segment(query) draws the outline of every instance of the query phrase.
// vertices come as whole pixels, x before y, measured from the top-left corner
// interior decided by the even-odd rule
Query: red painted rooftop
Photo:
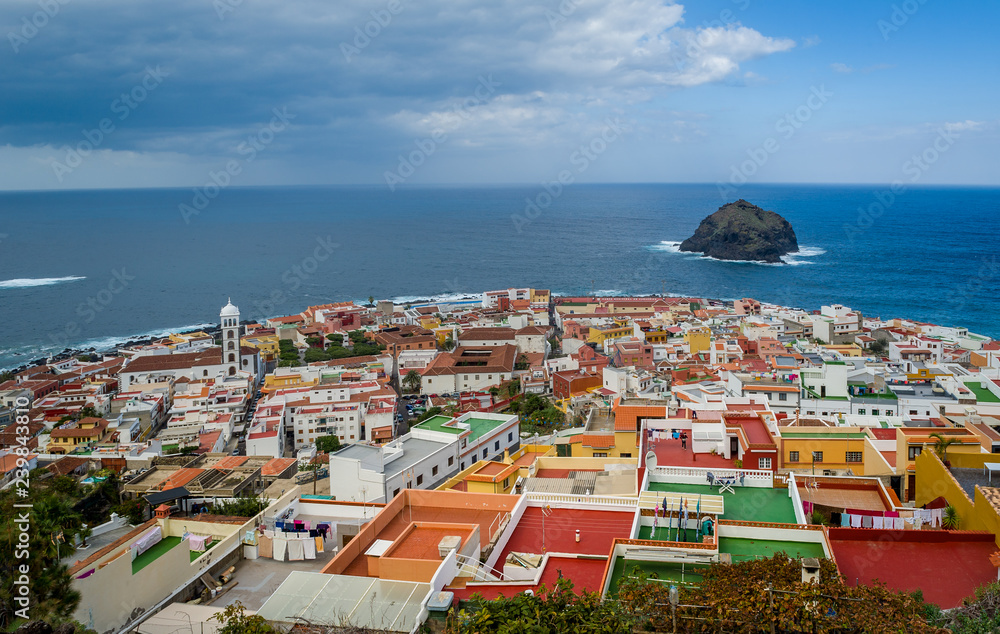
[[[989,556],[997,550],[992,533],[984,533],[940,531],[891,531],[868,529],[832,528],[830,532],[831,544],[840,570],[849,585],[860,583],[869,584],[876,580],[883,582],[891,589],[908,592],[921,589],[925,600],[946,609],[960,605],[963,599],[974,594],[976,588],[996,580],[997,570],[990,561]]]
[[[629,538],[633,519],[633,512],[601,511],[554,508],[544,518],[544,536],[545,552],[599,555],[608,555],[615,538]],[[505,561],[510,551],[543,554],[543,516],[541,507],[528,507],[515,528],[498,561]],[[575,530],[581,530],[581,542],[575,542]]]
[[[529,589],[538,592],[541,585],[545,585],[547,589],[553,588],[560,575],[573,581],[575,593],[584,590],[595,592],[602,591],[601,583],[606,565],[606,559],[582,559],[566,557],[550,557],[545,566],[538,585],[518,584],[475,585],[462,588],[447,588],[453,592],[457,600],[466,600],[479,593],[484,599],[491,600],[501,596],[509,597]],[[497,568],[503,568],[501,563]]]
[[[681,448],[681,441],[672,439],[650,441],[650,448],[656,453],[658,466],[685,466],[705,468],[733,468],[733,461],[721,455],[713,455],[709,453],[694,454],[691,448],[691,440],[689,437],[686,450]]]

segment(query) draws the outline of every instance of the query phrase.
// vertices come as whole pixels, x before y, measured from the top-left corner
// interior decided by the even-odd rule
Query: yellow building
[[[270,362],[277,361],[280,353],[279,339],[276,334],[264,334],[260,335],[250,335],[241,339],[240,344],[255,348],[259,351],[262,362],[266,363]]]
[[[102,418],[84,418],[77,422],[68,424],[69,426],[53,429],[50,433],[49,442],[46,452],[53,454],[68,454],[79,448],[89,448],[101,442],[107,434],[108,421]]]
[[[829,351],[835,352],[848,357],[860,357],[865,355],[861,347],[852,343],[853,344],[835,345],[826,345],[822,347]]]
[[[605,458],[625,458],[634,459],[638,457],[637,439],[635,431],[622,431],[620,432],[606,432],[582,433],[557,439],[555,443],[557,455],[562,457]]]
[[[690,354],[696,354],[710,350],[712,337],[711,330],[707,327],[697,327],[689,330],[684,334],[684,341],[688,344]]]
[[[319,384],[319,378],[308,380],[303,379],[302,375],[298,373],[293,373],[278,376],[272,373],[265,376],[264,384],[261,389],[264,394],[270,394],[278,390],[285,389],[290,389],[306,387],[313,387]]]
[[[807,428],[803,427],[780,427],[781,464],[780,468],[796,472],[821,474],[825,471],[850,471],[855,475],[863,476],[886,475],[894,473],[895,462],[895,452],[886,452],[892,455],[882,455],[872,442],[875,438],[864,428],[854,427]]]
[[[458,490],[475,493],[510,494],[518,477],[519,466],[512,464],[481,460],[456,475],[437,488],[437,490]]]
[[[634,327],[629,321],[616,319],[613,326],[593,327],[589,329],[587,342],[603,346],[606,341],[630,337],[634,335]]]

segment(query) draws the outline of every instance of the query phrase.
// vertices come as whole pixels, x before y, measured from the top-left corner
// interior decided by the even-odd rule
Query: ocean
[[[886,186],[746,185],[722,198],[715,184],[572,185],[559,190],[551,186],[409,187],[390,192],[384,187],[229,188],[200,200],[191,189],[104,190],[0,193],[0,368],[14,367],[67,348],[106,348],[132,337],[143,337],[217,323],[219,310],[231,296],[245,320],[298,312],[308,305],[348,299],[452,297],[511,286],[545,288],[561,294],[672,294],[727,299],[746,297],[808,309],[837,302],[881,318],[898,317],[965,327],[984,335],[999,336],[1000,276],[995,238],[1000,228],[1000,189],[927,186],[894,193]],[[724,262],[678,251],[676,245],[722,204],[740,198],[781,214],[793,224],[801,249],[780,264]]]

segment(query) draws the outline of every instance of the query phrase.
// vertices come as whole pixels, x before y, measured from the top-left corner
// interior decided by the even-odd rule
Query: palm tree
[[[946,529],[957,530],[960,526],[960,518],[956,509],[950,505],[944,508],[942,520],[942,527]]]
[[[368,299],[368,303],[370,307],[373,307],[375,302],[375,297],[370,295]]]
[[[411,369],[404,377],[402,381],[403,386],[412,392],[416,392],[420,389],[422,378],[421,374],[417,370]]]
[[[929,433],[929,437],[930,437],[935,439],[934,450],[937,455],[947,467],[950,463],[947,459],[947,450],[949,446],[957,442],[957,439],[953,437],[947,437],[938,432]]]

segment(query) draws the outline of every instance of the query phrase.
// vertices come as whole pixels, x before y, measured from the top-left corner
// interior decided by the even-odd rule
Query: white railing
[[[797,524],[808,524],[808,518],[806,518],[801,497],[797,485],[794,473],[789,473],[788,482],[788,488],[789,496],[791,499],[796,518]]]
[[[504,512],[500,512],[496,517],[489,527],[488,541],[492,544],[494,537],[500,533],[506,526],[510,518],[510,513]]]
[[[625,508],[631,508],[637,506],[639,499],[635,497],[626,497],[608,496],[560,494],[535,492],[525,494],[529,502],[545,504],[575,505],[580,504],[591,506],[609,506]]]
[[[714,478],[733,479],[739,480],[743,475],[743,486],[763,488],[773,488],[774,480],[774,472],[767,470],[758,470],[727,468],[697,468],[689,467],[659,466],[649,470],[650,476],[650,481],[697,484],[708,483],[707,474],[712,473]]]

